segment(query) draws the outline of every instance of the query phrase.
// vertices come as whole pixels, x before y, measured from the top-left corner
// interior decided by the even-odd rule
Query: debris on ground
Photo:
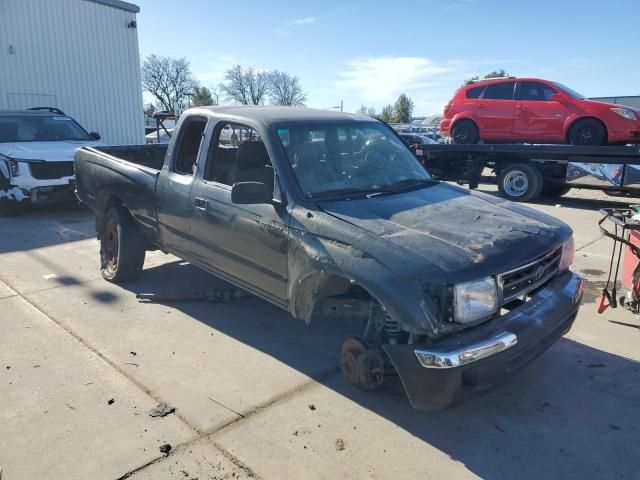
[[[175,412],[176,409],[163,402],[162,402],[152,409],[150,410],[149,415],[152,417],[163,417],[174,412]]]
[[[115,400],[116,399],[112,398],[108,400],[107,403],[108,405],[112,405],[115,401]]]
[[[159,447],[160,452],[164,454],[167,454],[171,451],[172,447],[170,444],[164,444]]]
[[[610,424],[609,427],[610,429],[618,431],[622,428],[614,424]]]
[[[138,353],[134,351],[130,351],[130,355],[132,356],[136,356],[137,354]]]
[[[496,424],[494,424],[494,427],[499,431],[503,433],[506,433],[506,431],[498,425]]]
[[[227,289],[219,289],[206,292],[185,292],[154,294],[156,293],[139,293],[135,295],[137,299],[144,303],[159,302],[201,302],[224,303],[248,297],[250,295],[243,290],[236,288],[229,288]]]
[[[343,451],[345,448],[345,443],[343,439],[338,438],[335,443],[335,447],[336,451]]]
[[[606,366],[604,363],[592,363],[587,365],[587,368],[602,368]]]
[[[316,408],[314,404],[310,404],[309,403],[308,408],[313,411],[317,409]]]

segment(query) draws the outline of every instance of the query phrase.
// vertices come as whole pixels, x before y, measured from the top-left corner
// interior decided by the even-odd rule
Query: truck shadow
[[[173,301],[165,303],[219,332],[262,352],[317,381],[353,402],[390,421],[413,436],[443,452],[481,478],[631,478],[637,474],[637,461],[640,455],[637,439],[640,433],[640,422],[637,412],[637,400],[640,396],[639,365],[636,361],[601,351],[568,339],[562,339],[547,352],[506,383],[472,398],[466,403],[453,409],[437,412],[418,412],[411,408],[398,381],[393,379],[381,392],[365,393],[345,384],[338,372],[338,351],[345,335],[356,333],[337,319],[307,326],[257,298],[250,297],[223,304]],[[124,287],[133,293],[175,294],[175,284],[190,294],[206,285],[208,289],[225,289],[227,284],[184,262],[173,262],[145,270],[142,279]]]
[[[0,241],[0,253],[29,250],[83,240],[88,238],[95,237],[94,214],[85,206],[74,203],[32,208],[14,217],[0,217],[0,232],[2,233]]]

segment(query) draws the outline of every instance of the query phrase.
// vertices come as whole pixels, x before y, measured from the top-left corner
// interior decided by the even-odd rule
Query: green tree
[[[193,91],[191,102],[192,106],[196,107],[199,106],[209,106],[214,105],[214,101],[210,89],[204,86],[196,86]]]
[[[490,72],[486,74],[482,75],[477,74],[473,76],[466,80],[465,79],[464,86],[478,80],[485,79],[507,77],[510,75],[503,69],[499,69]]]
[[[404,93],[402,93],[398,98],[394,105],[393,109],[393,113],[394,121],[398,123],[410,123],[414,108],[414,103],[411,98]]]
[[[388,123],[394,121],[394,114],[395,114],[393,105],[389,104],[385,106],[384,106],[381,111],[379,115],[377,115],[377,118],[382,121]]]

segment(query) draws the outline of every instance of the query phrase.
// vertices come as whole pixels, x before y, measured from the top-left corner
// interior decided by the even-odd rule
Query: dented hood
[[[94,141],[70,141],[25,142],[5,143],[0,143],[0,154],[16,160],[34,160],[57,161],[73,161],[76,149],[85,146],[98,146],[102,143]]]
[[[434,268],[456,282],[472,280],[485,275],[494,275],[519,266],[550,250],[569,237],[571,231],[567,225],[551,216],[499,198],[441,183],[434,186],[408,192],[359,199],[324,202],[320,206],[326,213],[360,228],[387,243],[389,248],[403,251],[394,267],[399,270],[415,269],[416,265],[407,265],[407,259],[423,260],[425,272]],[[368,251],[366,243],[361,239],[352,241],[359,248]]]

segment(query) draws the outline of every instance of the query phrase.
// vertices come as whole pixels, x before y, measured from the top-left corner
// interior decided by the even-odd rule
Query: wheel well
[[[575,125],[577,123],[584,120],[594,120],[598,122],[602,126],[605,133],[605,144],[607,143],[608,135],[608,131],[606,125],[603,121],[596,117],[590,116],[583,116],[585,117],[580,117],[572,121],[567,128],[565,136],[565,142],[568,143],[569,141],[569,136],[572,129]]]
[[[379,305],[379,301],[366,289],[346,278],[339,275],[324,273],[310,276],[298,284],[295,294],[294,307],[294,315],[309,323],[313,320],[339,316],[345,318],[367,318],[372,301]]]

